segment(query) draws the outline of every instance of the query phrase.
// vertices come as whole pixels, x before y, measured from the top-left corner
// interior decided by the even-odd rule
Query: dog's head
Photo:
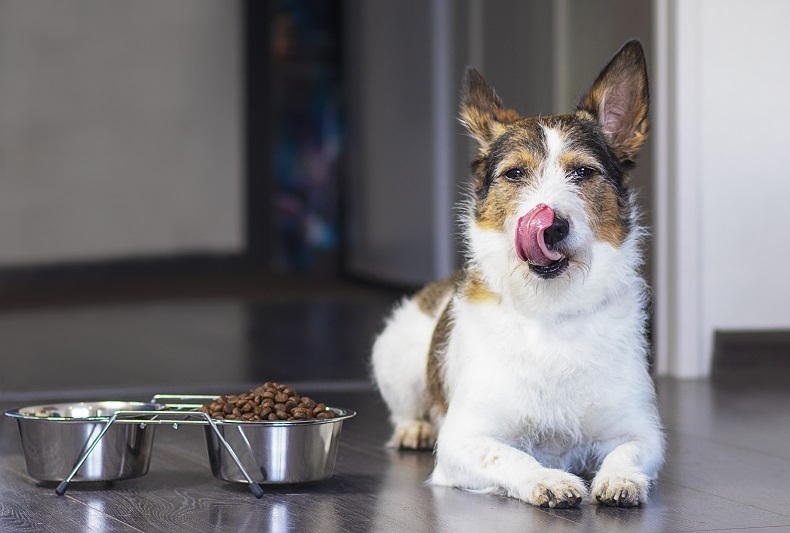
[[[622,248],[635,248],[628,261],[638,263],[637,245],[627,246],[630,240],[636,240],[634,203],[629,186],[629,171],[633,168],[635,156],[646,137],[648,128],[648,83],[644,53],[639,42],[632,41],[625,44],[600,74],[573,114],[524,118],[506,107],[477,71],[471,68],[466,73],[459,119],[478,142],[478,153],[472,164],[473,184],[467,228],[471,259],[491,277],[521,275],[549,285],[553,280],[588,275],[592,269],[617,268],[615,259]]]

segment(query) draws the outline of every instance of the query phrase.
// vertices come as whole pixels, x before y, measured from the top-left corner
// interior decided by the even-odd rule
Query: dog
[[[476,69],[466,68],[459,118],[478,145],[471,167],[472,189],[461,211],[468,257],[463,268],[449,278],[430,284],[397,305],[372,346],[372,375],[390,411],[394,430],[390,445],[406,449],[434,448],[435,464],[429,483],[509,496],[536,506],[557,508],[576,507],[589,495],[592,503],[626,507],[642,505],[663,462],[665,443],[648,366],[646,333],[648,289],[640,274],[642,237],[630,177],[639,148],[647,137],[649,97],[647,67],[641,43],[629,40],[601,72],[572,114],[524,118],[506,107]]]

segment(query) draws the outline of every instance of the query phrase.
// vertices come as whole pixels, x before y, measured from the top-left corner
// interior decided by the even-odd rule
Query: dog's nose
[[[566,219],[556,216],[555,216],[553,224],[544,231],[544,240],[547,246],[551,246],[560,242],[569,234],[569,223]]]

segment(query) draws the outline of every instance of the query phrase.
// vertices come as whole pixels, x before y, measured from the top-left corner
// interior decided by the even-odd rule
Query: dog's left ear
[[[646,61],[640,41],[633,40],[626,43],[602,71],[587,94],[577,106],[577,114],[588,114],[598,121],[610,145],[621,158],[633,159],[647,136],[648,126],[649,93]]]

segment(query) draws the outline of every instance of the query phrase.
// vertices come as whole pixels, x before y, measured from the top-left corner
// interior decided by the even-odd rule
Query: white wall
[[[658,2],[658,14],[664,18],[663,43],[667,71],[663,154],[670,162],[660,172],[665,195],[660,238],[663,242],[664,292],[660,294],[659,371],[691,378],[709,373],[715,330],[761,330],[790,328],[790,278],[785,272],[790,261],[790,224],[787,220],[787,200],[790,196],[790,168],[786,156],[790,142],[790,108],[787,104],[787,88],[790,84],[790,36],[785,25],[790,16],[790,2],[779,0],[689,0]]]
[[[240,249],[243,240],[240,4],[236,1],[192,0],[188,2],[77,0],[0,0],[0,266],[186,252],[232,252]]]

